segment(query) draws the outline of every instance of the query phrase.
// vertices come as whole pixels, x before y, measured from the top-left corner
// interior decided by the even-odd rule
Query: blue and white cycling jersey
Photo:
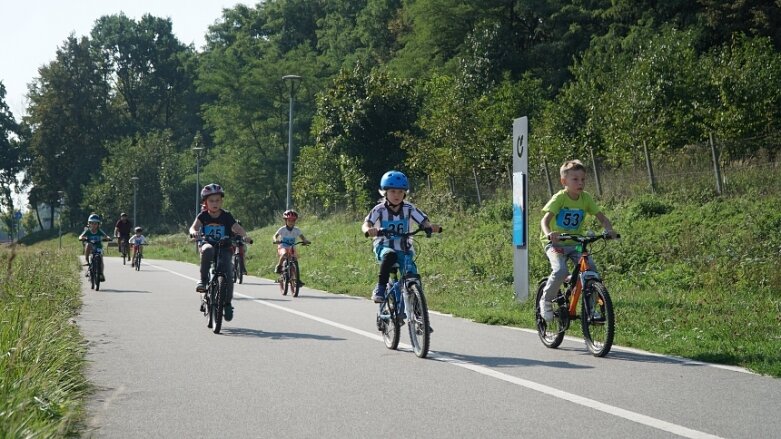
[[[407,202],[403,202],[401,207],[397,213],[388,208],[387,203],[383,202],[375,206],[366,217],[364,222],[370,224],[375,227],[394,230],[400,233],[406,233],[410,232],[411,220],[420,225],[428,219],[427,215],[412,204]],[[402,251],[401,238],[390,239],[383,236],[374,237],[373,245],[387,247],[397,251]],[[409,250],[413,250],[412,245],[412,240],[408,237]]]

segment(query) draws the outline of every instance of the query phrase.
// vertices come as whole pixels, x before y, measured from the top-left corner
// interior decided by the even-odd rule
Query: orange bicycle
[[[613,343],[615,327],[613,304],[607,289],[596,271],[589,270],[588,259],[589,254],[588,245],[601,239],[611,239],[608,234],[595,235],[591,233],[585,236],[561,233],[559,237],[562,240],[572,240],[578,243],[576,247],[581,254],[570,275],[563,284],[564,292],[559,291],[552,302],[554,318],[551,322],[546,322],[542,317],[539,303],[548,278],[544,278],[539,282],[535,299],[535,319],[540,340],[547,348],[556,348],[562,343],[565,332],[569,327],[571,320],[580,318],[584,341],[589,351],[596,357],[605,357],[609,352]],[[580,314],[578,316],[578,301],[582,298]]]

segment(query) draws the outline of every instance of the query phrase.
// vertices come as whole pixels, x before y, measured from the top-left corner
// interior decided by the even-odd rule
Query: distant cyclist
[[[88,226],[84,228],[84,230],[78,239],[81,241],[85,241],[85,249],[84,253],[86,262],[88,265],[90,262],[90,256],[94,248],[102,250],[102,241],[109,241],[110,237],[101,228],[100,230],[101,219],[99,215],[93,213],[88,218]],[[101,282],[105,282],[105,277],[103,273],[103,268],[102,265],[99,269]]]
[[[294,210],[286,210],[283,214],[285,225],[278,229],[273,237],[273,242],[278,243],[278,252],[279,258],[278,263],[275,269],[275,273],[280,274],[285,256],[288,252],[291,256],[298,258],[294,245],[298,237],[305,246],[311,243],[304,236],[302,232],[296,225],[299,214]]]
[[[209,281],[209,273],[212,261],[215,255],[215,246],[222,237],[239,235],[249,242],[252,242],[243,228],[236,221],[231,213],[222,209],[224,194],[223,188],[218,184],[213,183],[205,186],[201,191],[201,196],[204,209],[197,215],[189,230],[190,236],[196,238],[203,234],[203,239],[200,243],[200,279],[196,286],[196,290],[203,295],[206,291],[206,286]],[[220,247],[220,266],[216,268],[225,274],[233,272],[231,246]],[[228,282],[226,303],[224,309],[224,316],[226,321],[231,321],[233,317],[233,308],[231,304],[233,293],[233,282]]]
[[[128,242],[131,247],[133,251],[131,262],[131,267],[134,267],[135,262],[136,251],[143,256],[143,248],[142,246],[146,244],[146,239],[142,233],[143,231],[142,227],[135,227],[134,231],[135,233],[129,240]]]
[[[131,233],[132,227],[132,223],[129,221],[127,213],[122,212],[119,219],[115,224],[114,231],[113,235],[117,238],[117,242],[121,252],[122,245],[125,244],[125,252],[128,253],[127,247],[127,243]]]

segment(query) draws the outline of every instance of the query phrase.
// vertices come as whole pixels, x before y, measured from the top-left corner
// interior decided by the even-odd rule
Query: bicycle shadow
[[[273,340],[307,340],[330,341],[344,341],[347,339],[323,335],[302,333],[280,332],[269,332],[258,329],[239,327],[222,327],[221,332],[224,335],[242,337],[251,337],[268,339]]]
[[[151,291],[141,290],[128,290],[114,289],[110,289],[103,288],[97,292],[118,293],[132,293],[145,294],[149,294],[153,293]]]
[[[466,355],[443,351],[432,351],[433,356],[432,359],[436,361],[447,362],[452,360],[491,368],[512,367],[549,367],[563,369],[592,369],[595,367],[585,365],[575,364],[564,361],[544,361],[527,358],[511,357],[485,356]]]

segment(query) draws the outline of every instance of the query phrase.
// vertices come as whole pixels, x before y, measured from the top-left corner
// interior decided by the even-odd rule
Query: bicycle
[[[602,239],[607,240],[611,238],[606,232],[598,236],[590,232],[586,235],[560,234],[560,240],[573,240],[577,242],[577,249],[581,254],[571,273],[564,282],[564,294],[560,290],[552,302],[554,318],[550,323],[543,319],[539,305],[548,277],[539,281],[535,302],[535,319],[537,323],[537,332],[542,343],[549,348],[556,348],[562,343],[565,333],[573,319],[580,319],[585,344],[591,354],[597,357],[605,357],[609,352],[613,343],[615,327],[613,303],[607,289],[596,272],[589,270],[588,260],[590,244]],[[582,297],[582,304],[579,317],[578,314],[578,302]],[[621,237],[617,234],[616,239]]]
[[[147,244],[133,244],[132,248],[134,252],[133,263],[131,264],[135,269],[136,271],[140,271],[140,267],[142,256],[141,247]]]
[[[221,254],[221,249],[228,246],[232,245],[232,239],[228,236],[224,236],[215,242],[202,235],[200,241],[209,241],[214,247],[214,256],[211,263],[211,276],[207,286],[207,290],[202,299],[201,309],[204,315],[208,320],[207,327],[212,328],[214,334],[219,334],[221,330],[223,315],[223,311],[228,292],[228,274],[219,271]]]
[[[118,236],[116,236],[118,243],[118,249],[122,257],[123,265],[125,265],[126,261],[130,261],[131,257],[128,251],[128,239]]]
[[[244,252],[245,240],[239,235],[234,242],[235,247],[233,259],[233,281],[235,284],[238,280],[239,285],[243,283],[243,276],[245,271]],[[253,242],[250,240],[246,242]]]
[[[282,295],[287,295],[290,290],[292,297],[298,297],[301,285],[299,264],[298,263],[297,257],[292,254],[292,249],[296,245],[300,244],[305,245],[303,241],[295,242],[290,248],[291,250],[285,253],[278,281]],[[280,244],[280,241],[274,241],[273,244]]]
[[[87,263],[88,271],[87,275],[90,281],[91,289],[98,291],[100,290],[101,277],[103,273],[102,248],[97,246],[97,240],[88,240],[92,244],[92,251],[90,255],[89,262]],[[102,241],[108,241],[108,238],[103,238]],[[82,239],[80,240],[87,243],[87,239]]]
[[[420,228],[410,233],[404,233],[389,229],[379,229],[378,234],[389,238],[400,237],[404,256],[404,264],[394,264],[390,279],[386,289],[385,301],[379,304],[379,308],[376,320],[377,329],[383,334],[383,340],[387,349],[397,350],[400,339],[400,328],[406,321],[413,351],[418,358],[425,358],[429,353],[431,329],[427,304],[419,274],[413,272],[415,259],[409,253],[409,238],[423,231],[427,237],[431,237],[431,229]],[[407,314],[406,309],[413,310]],[[443,232],[440,226],[439,233]]]

